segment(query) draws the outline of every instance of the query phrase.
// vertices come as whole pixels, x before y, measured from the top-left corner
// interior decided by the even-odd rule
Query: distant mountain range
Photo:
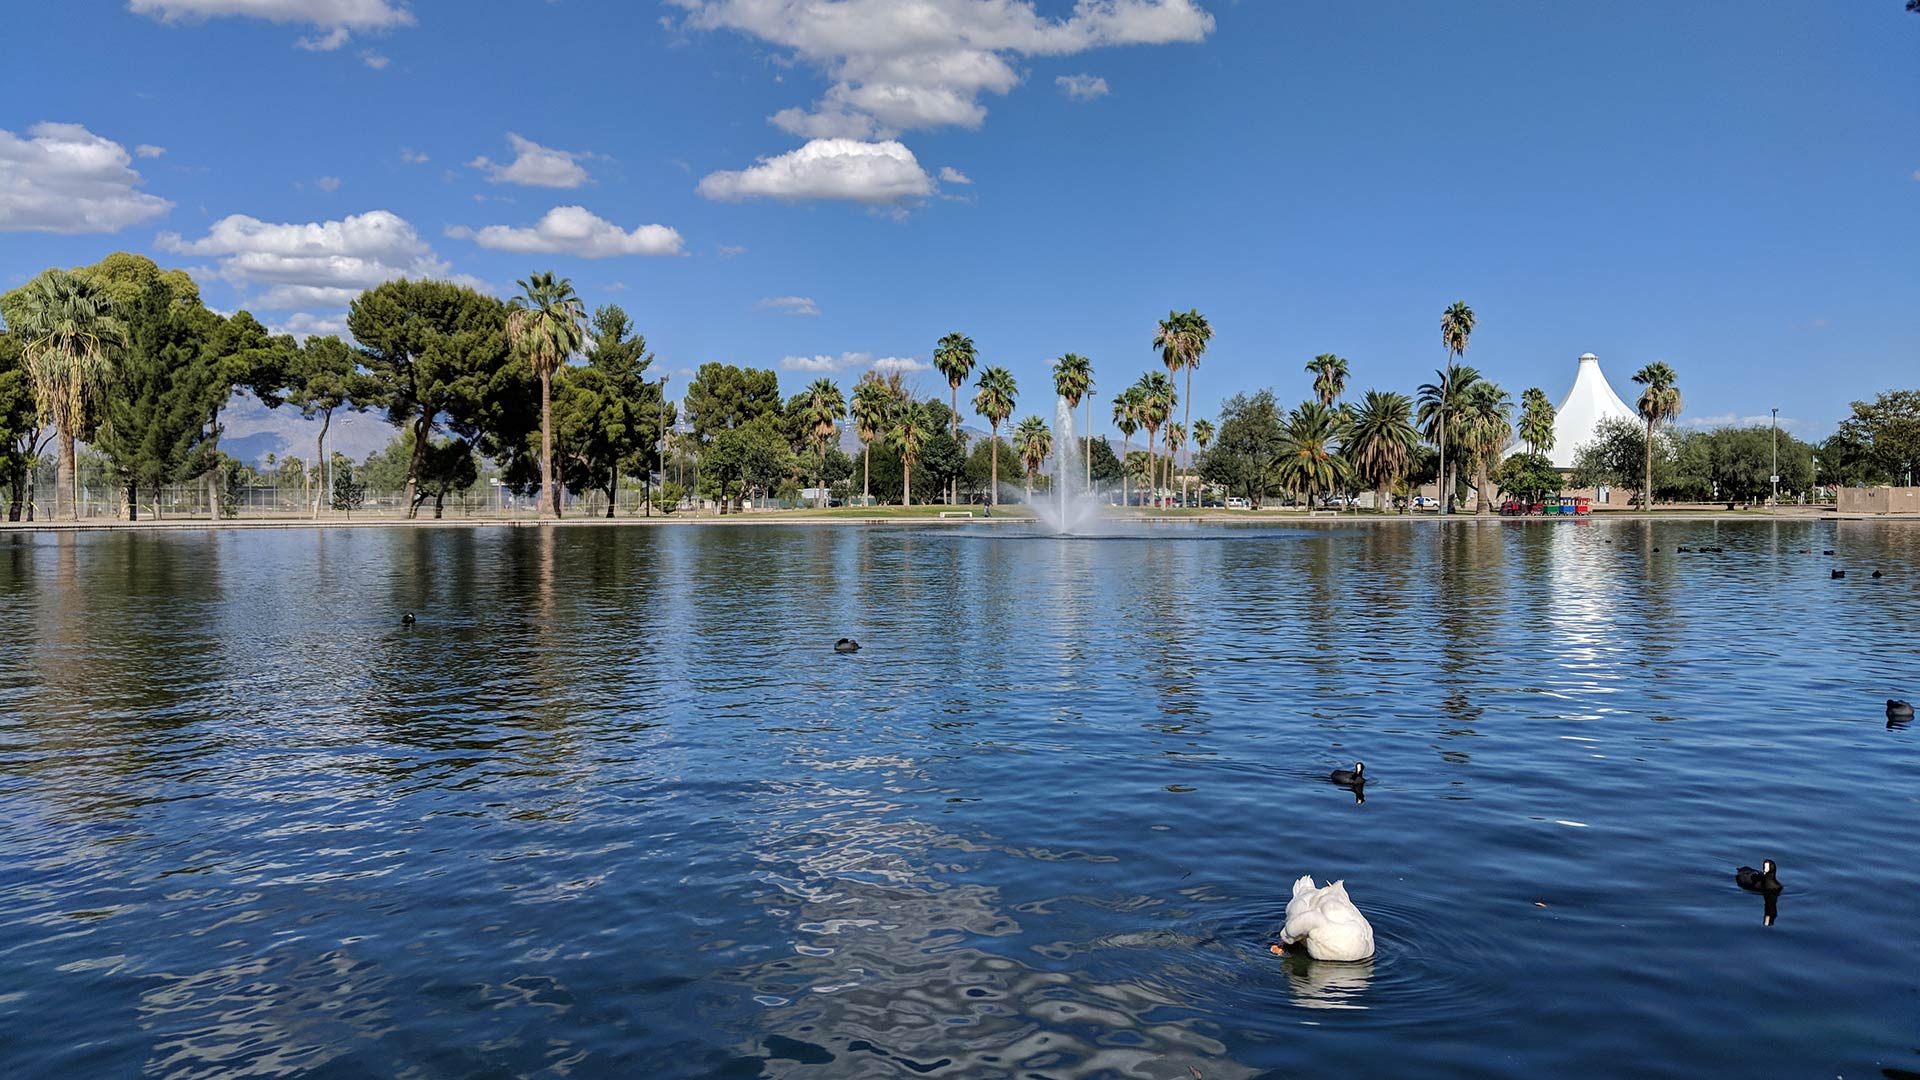
[[[236,393],[220,416],[224,430],[219,444],[222,451],[245,463],[262,464],[268,454],[306,459],[312,455],[321,422],[303,418],[297,408],[286,406],[270,410],[247,392]],[[337,451],[357,462],[384,448],[400,434],[380,413],[359,413],[343,408],[336,411],[326,440],[329,452]],[[844,452],[857,457],[862,447],[850,422],[843,426],[839,445]],[[972,445],[989,436],[989,429],[962,424],[961,431]],[[1011,424],[1002,427],[1002,438],[1011,441]],[[1113,439],[1105,440],[1117,451],[1118,445]]]
[[[304,419],[297,408],[286,406],[270,410],[250,394],[237,393],[221,413],[222,434],[219,449],[244,463],[262,463],[268,454],[309,459],[313,455],[321,421]],[[339,451],[357,462],[386,447],[399,433],[378,413],[357,413],[343,407],[335,412],[327,437],[328,453]]]

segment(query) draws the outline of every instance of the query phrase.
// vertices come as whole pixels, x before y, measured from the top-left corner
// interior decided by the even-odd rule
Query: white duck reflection
[[[1333,1010],[1363,1010],[1369,1007],[1361,1001],[1372,982],[1374,963],[1372,959],[1354,962],[1316,961],[1304,955],[1294,954],[1287,956],[1283,964],[1294,1005],[1302,1008]]]

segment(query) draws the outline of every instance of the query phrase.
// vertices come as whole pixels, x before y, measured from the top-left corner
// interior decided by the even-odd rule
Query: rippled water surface
[[[1864,1076],[1920,1067],[1920,728],[1888,727],[1884,699],[1920,696],[1920,527],[1857,522],[1399,523],[1286,530],[1153,529],[1139,537],[1057,541],[1006,529],[716,527],[226,532],[0,537],[0,1071],[7,1077],[665,1077]],[[1370,964],[1320,964],[1268,954],[1294,877],[1344,878],[1380,939]],[[1787,885],[1772,926],[1731,870],[1771,856]],[[1364,803],[1325,776],[1358,758],[1369,765]]]

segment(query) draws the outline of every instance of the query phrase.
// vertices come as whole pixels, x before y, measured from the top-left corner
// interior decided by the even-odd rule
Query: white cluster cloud
[[[1214,28],[1214,19],[1194,0],[1077,0],[1069,17],[1042,17],[1028,0],[669,0],[687,12],[683,24],[698,29],[728,29],[766,41],[825,70],[834,83],[810,109],[787,108],[770,119],[781,128],[809,138],[883,138],[903,130],[948,126],[979,127],[987,114],[979,98],[986,93],[1005,94],[1021,81],[1009,58],[1074,55],[1098,47],[1202,41]]]
[[[1111,90],[1105,78],[1082,74],[1058,76],[1054,82],[1072,99],[1078,101],[1089,101],[1107,95]]]
[[[787,153],[760,159],[759,164],[743,170],[713,172],[699,182],[698,192],[711,200],[729,201],[763,197],[783,200],[830,199],[882,205],[930,195],[935,185],[909,149],[897,141],[871,143],[850,139],[817,139]]]
[[[939,176],[940,182],[964,185],[969,185],[973,183],[970,177],[949,165],[941,169]]]
[[[390,58],[373,50],[365,50],[360,54],[363,62],[366,66],[374,70],[384,70],[390,63]]]
[[[197,21],[217,17],[252,17],[274,22],[312,26],[326,33],[297,40],[298,47],[314,51],[329,51],[342,47],[356,31],[384,30],[412,24],[414,20],[404,3],[393,0],[129,0],[128,10],[169,23]]]
[[[553,207],[532,227],[487,226],[477,230],[457,226],[446,229],[448,236],[472,239],[482,247],[509,252],[569,254],[591,259],[618,256],[672,256],[685,254],[683,238],[677,230],[660,224],[643,225],[627,231],[578,205]]]
[[[785,314],[800,316],[816,316],[821,313],[811,297],[782,296],[764,298],[755,305],[758,309],[779,311]]]
[[[139,158],[156,159],[163,156],[167,151],[164,147],[151,144],[138,144],[134,151]]]
[[[137,188],[143,182],[124,146],[72,123],[39,123],[28,129],[24,138],[0,128],[0,231],[34,231],[56,233],[109,233],[165,214],[174,204]]]
[[[930,365],[916,358],[891,356],[876,359],[868,352],[844,352],[838,355],[786,356],[779,365],[784,370],[813,374],[833,373],[851,370],[871,369],[886,374],[897,372],[905,373],[928,370]]]
[[[337,336],[348,339],[349,332],[344,314],[319,316],[306,312],[296,312],[269,326],[270,331],[276,334],[288,334],[302,341],[311,336]]]
[[[449,266],[437,258],[410,223],[390,211],[377,210],[332,221],[305,223],[270,223],[245,215],[230,215],[214,223],[206,236],[191,242],[172,232],[159,234],[155,246],[168,252],[219,257],[219,275],[238,286],[265,288],[250,304],[268,310],[345,306],[363,290],[400,276],[446,278]]]
[[[471,167],[486,171],[489,182],[568,189],[580,187],[588,181],[588,173],[575,159],[589,155],[546,147],[510,131],[506,139],[517,154],[513,161],[501,165],[482,155],[467,164]]]

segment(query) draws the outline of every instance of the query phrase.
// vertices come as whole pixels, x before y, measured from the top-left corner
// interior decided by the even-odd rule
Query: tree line
[[[839,448],[844,423],[858,439],[860,497],[902,502],[1000,501],[1003,469],[1016,472],[1029,493],[1050,483],[1045,464],[1061,452],[1046,414],[1015,419],[1021,390],[1007,367],[982,363],[972,338],[953,332],[937,340],[931,359],[950,396],[917,396],[900,373],[864,372],[848,392],[824,377],[783,402],[774,371],[708,362],[684,391],[684,415],[649,371],[656,358],[623,309],[608,303],[589,315],[568,279],[534,273],[508,301],[451,282],[397,279],[365,291],[349,305],[349,337],[275,335],[244,310],[225,317],[207,308],[189,274],[119,252],[87,267],[47,271],[0,298],[0,485],[11,493],[10,518],[32,512],[34,464],[51,445],[56,450],[56,517],[77,514],[76,442],[104,457],[128,517],[138,516],[142,493],[204,477],[213,506],[240,464],[219,451],[222,412],[237,390],[320,421],[312,465],[327,461],[326,436],[339,409],[379,412],[401,433],[385,457],[404,464],[403,497],[409,517],[476,483],[475,455],[492,460],[509,490],[540,495],[544,514],[559,515],[562,493],[604,492],[612,517],[623,477],[641,477],[647,510],[673,508],[688,489],[729,511],[756,493],[851,498],[856,462]],[[1306,500],[1371,488],[1380,503],[1418,483],[1437,482],[1446,509],[1470,488],[1485,514],[1497,490],[1532,499],[1559,491],[1568,478],[1552,467],[1554,409],[1538,387],[1514,397],[1464,361],[1477,322],[1471,307],[1455,302],[1439,320],[1446,365],[1412,395],[1376,389],[1345,401],[1350,363],[1328,352],[1307,363],[1312,396],[1284,410],[1270,389],[1228,398],[1217,420],[1191,417],[1191,384],[1215,331],[1198,310],[1171,311],[1154,325],[1149,345],[1158,362],[1111,397],[1120,453],[1093,435],[1094,363],[1071,351],[1051,363],[1051,390],[1072,412],[1085,408],[1084,483],[1119,482],[1123,503],[1188,493],[1195,479],[1260,503],[1280,493]],[[1659,361],[1637,371],[1639,424],[1613,424],[1579,452],[1575,483],[1638,485],[1643,499],[1753,496],[1754,431],[1674,432],[1682,406],[1677,373]],[[1891,391],[1862,403],[1820,449],[1821,479],[1836,483],[1906,478],[1920,455],[1920,391]],[[1813,451],[1786,435],[1780,470],[1789,491],[1811,484]],[[976,445],[962,434],[962,389],[973,380],[966,406],[991,429]],[[339,491],[310,494],[314,514],[327,502],[354,504]]]
[[[224,317],[206,308],[191,277],[139,255],[116,253],[91,266],[45,272],[0,298],[0,481],[10,493],[10,519],[32,514],[34,465],[51,445],[56,451],[55,517],[74,518],[79,506],[75,444],[86,443],[103,456],[120,492],[123,516],[138,517],[144,491],[204,478],[213,506],[238,463],[220,452],[221,413],[237,390],[246,390],[269,408],[291,407],[320,422],[312,464],[327,461],[326,437],[340,409],[379,412],[400,431],[407,456],[404,497],[409,517],[472,480],[476,453],[495,461],[505,484],[521,493],[548,491],[550,512],[558,512],[558,489],[607,492],[610,508],[622,476],[653,475],[664,433],[676,419],[661,382],[646,377],[654,356],[618,305],[603,305],[588,323],[570,284],[545,274],[522,281],[523,295],[506,302],[449,282],[397,279],[367,290],[351,303],[347,321],[353,345],[336,336],[273,335],[246,310]],[[310,499],[316,516],[327,495]]]

